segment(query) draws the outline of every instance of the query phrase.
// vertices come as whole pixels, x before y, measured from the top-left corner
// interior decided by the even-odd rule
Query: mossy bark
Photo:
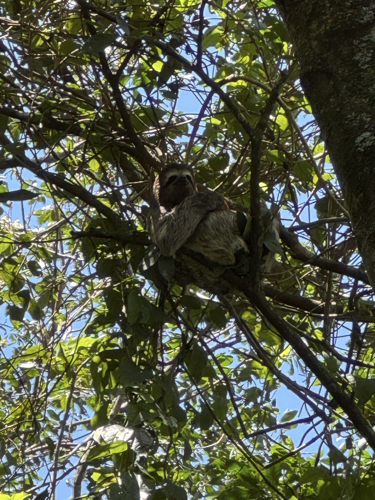
[[[301,68],[301,82],[320,127],[345,198],[346,205],[351,217],[360,252],[363,258],[373,288],[375,289],[375,1],[366,0],[275,0],[293,40]]]

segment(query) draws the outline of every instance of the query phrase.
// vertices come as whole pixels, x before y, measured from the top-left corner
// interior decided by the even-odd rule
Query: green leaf
[[[195,342],[193,348],[186,354],[185,359],[186,364],[189,371],[192,377],[198,383],[202,376],[207,363],[207,355],[204,349]]]
[[[168,495],[167,498],[171,500],[187,500],[187,494],[184,488],[175,484],[168,480],[168,484],[163,488],[164,492]]]
[[[99,409],[91,419],[90,423],[92,428],[101,427],[99,426],[105,425],[108,421],[107,413],[108,403],[104,404],[102,404]]]
[[[163,61],[159,60],[152,64],[152,68],[157,72],[160,73],[162,71],[163,65]]]
[[[27,262],[27,266],[32,274],[34,276],[38,277],[42,275],[40,265],[37,261],[33,260],[31,260]]]
[[[109,34],[99,33],[90,37],[82,46],[81,51],[86,53],[93,54],[101,52],[115,41],[118,35],[113,34]]]
[[[265,232],[264,236],[263,243],[271,252],[281,254],[283,253],[283,251],[277,235],[274,230],[269,230]]]
[[[96,159],[92,159],[91,161],[90,159],[89,165],[90,169],[94,171],[98,170],[100,168],[100,164]]]
[[[109,488],[110,495],[109,496],[110,500],[140,500],[140,489],[136,477],[128,472],[126,472],[121,474],[121,485],[117,484],[111,484]]]
[[[355,391],[355,395],[358,399],[358,402],[360,406],[364,405],[375,393],[375,379],[367,379],[359,377],[356,377]]]
[[[217,395],[214,395],[214,401],[212,405],[212,409],[215,415],[219,420],[223,420],[227,414],[228,404],[226,397],[222,397]]]
[[[148,301],[143,297],[135,290],[132,290],[128,296],[127,305],[128,303],[127,312],[127,316],[130,326],[138,322],[144,323],[148,323],[150,316],[151,310]]]
[[[281,423],[286,422],[292,421],[297,414],[298,412],[298,410],[286,410],[282,416],[280,420]]]
[[[304,484],[309,483],[313,483],[321,480],[325,480],[327,478],[328,474],[327,472],[320,468],[316,467],[310,467],[302,476],[299,481],[301,485]]]
[[[9,117],[0,113],[0,133],[4,133],[5,132],[8,125],[9,119]]]
[[[342,212],[336,202],[326,195],[317,200],[315,204],[315,208],[318,214],[318,218],[336,217],[340,216]]]
[[[267,158],[271,161],[281,165],[286,162],[287,162],[287,157],[281,151],[277,150],[269,150],[265,152]]]
[[[12,496],[12,500],[23,500],[31,495],[25,492],[19,492],[21,493],[17,493],[13,495]],[[0,499],[1,500],[1,497]]]
[[[158,261],[158,268],[160,273],[164,278],[165,280],[169,282],[173,277],[175,272],[175,261],[173,257],[169,257],[161,255]]]
[[[284,114],[280,113],[277,115],[276,122],[280,127],[282,131],[287,129],[289,125],[289,121],[287,117]]]
[[[178,92],[175,92],[167,90],[162,90],[161,93],[164,98],[169,100],[173,100],[177,98],[178,96]],[[159,82],[160,80],[160,75],[159,77]],[[162,85],[162,83],[159,84]]]
[[[188,461],[192,455],[192,448],[188,440],[185,440],[184,445],[184,451],[183,458],[184,462]]]
[[[102,444],[90,450],[87,460],[90,461],[101,457],[105,457],[114,454],[122,453],[128,449],[128,444],[122,441],[118,441],[113,443]]]
[[[219,45],[223,42],[223,38],[224,30],[222,26],[214,26],[209,28],[204,32],[202,44],[202,49],[205,50],[209,47]]]
[[[59,53],[62,55],[69,55],[73,52],[79,49],[79,45],[77,45],[74,41],[69,39],[62,42],[59,46]],[[77,24],[77,28],[80,30],[81,29],[81,25],[80,20]],[[73,29],[74,29],[73,25],[71,25]]]
[[[65,26],[65,28],[69,34],[79,34],[82,29],[82,25],[80,16],[75,15],[70,18],[70,19],[66,21]]]
[[[352,498],[352,500],[373,500],[374,496],[374,486],[372,482],[368,481],[370,483],[368,484],[362,484],[357,487]],[[362,481],[365,482],[365,478],[363,478]]]
[[[119,372],[119,381],[124,387],[137,386],[141,385],[145,380],[152,377],[152,370],[144,370],[134,363],[134,361],[127,357],[125,357],[120,361]]]
[[[297,178],[301,180],[302,181],[312,181],[312,178],[314,173],[314,169],[312,165],[309,161],[303,160],[299,161],[297,161],[293,166],[293,172]]]
[[[347,460],[347,458],[344,453],[343,453],[337,448],[333,446],[332,446],[328,454],[329,457],[334,464],[341,463],[345,463]]]
[[[223,328],[227,325],[227,320],[225,312],[222,307],[218,306],[217,307],[211,308],[210,308],[209,312],[209,316],[212,321],[217,328]]]
[[[25,313],[25,310],[14,305],[8,305],[6,309],[6,312],[9,317],[11,321],[22,321]]]
[[[195,297],[191,295],[184,295],[181,299],[180,304],[181,302],[181,305],[190,309],[196,309],[200,310],[202,306],[202,301],[196,297]]]
[[[29,304],[28,311],[31,316],[34,320],[39,320],[43,317],[43,313],[42,309],[39,305],[35,300],[36,299],[31,299],[30,303]]]
[[[332,355],[331,355],[324,353],[323,355],[325,364],[327,368],[332,374],[336,373],[339,368],[340,364],[340,362],[337,358]]]
[[[124,303],[122,294],[118,290],[110,288],[105,291],[104,297],[108,308],[108,316],[116,318],[119,316],[123,308]]]

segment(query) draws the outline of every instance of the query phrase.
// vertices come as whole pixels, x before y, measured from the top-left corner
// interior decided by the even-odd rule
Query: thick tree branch
[[[370,424],[366,419],[360,409],[354,402],[352,396],[347,394],[334,377],[300,337],[285,320],[278,316],[262,294],[259,293],[259,290],[253,291],[249,280],[239,278],[232,271],[226,271],[222,276],[235,285],[251,302],[284,339],[288,342],[308,367],[320,381],[327,390],[348,416],[358,431],[368,442],[371,447],[375,450],[375,433]]]
[[[237,325],[244,335],[250,345],[266,367],[274,374],[276,378],[282,382],[288,389],[294,393],[309,406],[312,408],[316,415],[317,415],[324,421],[329,422],[329,416],[311,400],[305,392],[305,388],[302,387],[288,377],[280,370],[276,367],[273,360],[269,356],[267,352],[263,349],[254,335],[249,328],[245,321],[242,320],[228,301],[223,297],[220,299],[225,302],[235,320]]]
[[[119,79],[120,75],[113,74],[110,68],[104,52],[100,52],[99,57],[101,64],[103,73],[105,77],[112,89],[114,98],[116,103],[123,123],[131,140],[138,151],[139,157],[139,161],[149,174],[151,166],[160,171],[160,162],[148,152],[143,142],[135,130],[131,121],[130,116],[124,102],[119,85]],[[81,7],[83,15],[87,21],[87,27],[91,35],[93,36],[97,33],[95,28],[90,19],[90,9],[87,3],[82,0],[77,0],[77,2]]]
[[[280,228],[280,235],[281,239],[287,246],[290,250],[291,254],[296,258],[311,265],[339,274],[344,275],[360,280],[369,285],[369,280],[367,274],[360,269],[316,255],[304,247],[300,244],[296,235],[292,234],[289,230],[282,226]]]
[[[297,133],[307,156],[313,167],[315,174],[319,180],[320,185],[322,186],[328,196],[341,210],[344,214],[348,216],[348,213],[344,206],[342,205],[333,192],[328,182],[324,180],[322,173],[316,161],[309,145],[297,121],[290,108],[279,95],[277,101],[278,103],[284,111],[289,121]],[[261,82],[246,76],[232,76],[227,77],[223,83],[228,83],[242,80],[250,83],[264,90],[269,93],[271,93],[273,89]]]
[[[284,340],[289,343],[294,350],[312,372],[316,376],[332,397],[348,416],[357,430],[367,441],[371,447],[375,450],[375,433],[370,424],[366,419],[358,406],[353,400],[353,396],[346,393],[344,387],[348,384],[342,379],[343,387],[338,383],[339,375],[333,376],[296,331],[281,317],[277,314],[265,297],[263,292],[258,287],[254,289],[252,281],[249,277],[243,277],[236,275],[232,270],[227,270],[219,277],[232,285],[233,289],[239,291],[244,296],[249,299],[250,302],[275,329]],[[212,264],[205,258],[186,249],[182,252],[212,269]],[[267,285],[264,290],[268,291]]]
[[[78,198],[97,210],[97,211],[103,215],[112,223],[114,227],[124,227],[124,222],[120,216],[109,207],[104,204],[94,195],[82,187],[67,180],[60,174],[55,174],[47,171],[28,158],[15,155],[15,159],[9,160],[16,166],[21,166],[26,168],[39,178],[66,191],[71,195]],[[0,134],[0,142],[4,145],[10,144],[10,140],[3,134]]]
[[[71,123],[56,119],[50,115],[44,114],[23,113],[8,107],[0,107],[0,114],[14,118],[24,123],[31,124],[38,126],[41,124],[46,128],[63,132],[67,135],[72,135],[86,138],[85,130],[74,122]],[[117,140],[116,143],[116,147],[141,163],[143,157],[138,148],[129,145]],[[97,121],[91,125],[91,130],[103,133],[103,130],[108,130],[108,124]],[[131,175],[128,180],[132,181],[139,180],[138,176],[135,180],[134,175]],[[88,140],[90,143],[90,136],[88,136]],[[126,173],[130,174],[129,169]],[[121,130],[125,133],[125,129]],[[161,169],[159,165],[157,169]],[[134,174],[134,168],[132,170]]]
[[[319,314],[324,314],[324,306],[323,302],[318,301],[311,299],[298,295],[289,293],[285,291],[279,289],[269,284],[263,284],[263,289],[266,296],[273,299],[277,302],[283,304],[308,312]]]

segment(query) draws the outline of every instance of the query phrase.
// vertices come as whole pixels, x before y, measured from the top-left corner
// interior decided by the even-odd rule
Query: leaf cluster
[[[363,431],[333,397],[332,382],[370,426],[375,414],[373,302],[370,289],[357,252],[343,200],[326,151],[301,87],[291,39],[271,0],[253,1],[136,0],[132,2],[3,0],[0,11],[5,33],[0,45],[0,206],[0,314],[0,500],[55,498],[66,493],[64,482],[68,479],[73,498],[222,499],[371,499],[375,480],[372,457],[360,435]],[[263,311],[243,292],[219,298],[193,285],[179,287],[169,266],[159,263],[159,272],[146,272],[150,243],[145,231],[151,183],[161,168],[172,160],[194,165],[196,181],[219,191],[234,205],[249,213],[266,202],[286,230],[280,242],[270,242],[278,252],[263,288],[272,314]],[[309,355],[298,355],[282,330],[275,327],[272,313],[303,340]],[[310,355],[321,369],[311,370]],[[257,231],[254,217],[249,231]]]

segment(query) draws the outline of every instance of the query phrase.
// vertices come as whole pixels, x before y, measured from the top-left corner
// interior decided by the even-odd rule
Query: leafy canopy
[[[0,162],[1,176],[0,262],[1,302],[0,360],[0,500],[68,496],[64,483],[69,480],[74,498],[151,499],[373,499],[374,466],[356,412],[372,423],[375,407],[373,304],[366,274],[361,268],[345,207],[325,149],[298,80],[298,68],[291,40],[271,1],[184,0],[89,1],[2,0],[0,12],[4,29],[0,45]],[[217,297],[192,285],[183,288],[177,284],[169,262],[150,262],[145,210],[150,200],[149,182],[169,160],[194,164],[196,180],[255,214],[252,234],[260,234],[256,214],[262,200],[280,214],[282,249],[275,258],[275,268],[252,299],[229,272],[239,293]],[[264,290],[269,302],[255,303]]]

